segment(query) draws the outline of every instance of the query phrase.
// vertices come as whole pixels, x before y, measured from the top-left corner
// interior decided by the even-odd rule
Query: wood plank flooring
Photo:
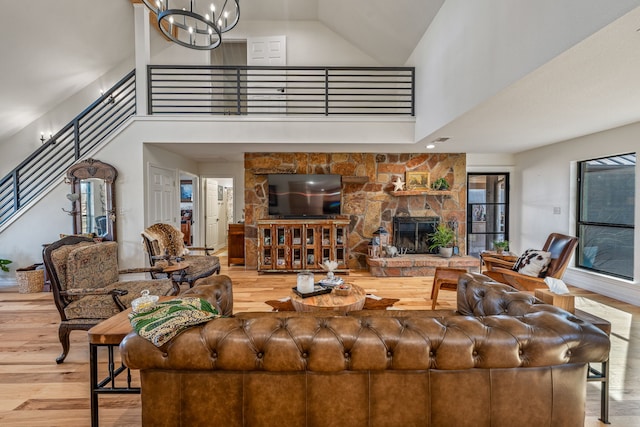
[[[50,427],[55,426],[90,426],[89,399],[89,353],[86,332],[72,332],[71,350],[64,364],[56,365],[55,360],[61,350],[57,335],[59,318],[50,293],[19,294],[16,288],[0,288],[0,426]],[[610,420],[614,426],[640,426],[640,308],[577,289],[576,307],[612,321],[612,331]],[[226,253],[220,253],[222,272],[234,280],[234,311],[271,311],[264,301],[287,296],[291,287],[295,285],[295,274],[258,274],[241,266],[227,267]],[[352,272],[346,279],[362,287],[369,293],[400,300],[394,307],[401,309],[428,309],[432,306],[429,298],[433,277],[397,278],[375,278],[364,272]],[[100,426],[140,426],[140,400],[138,395],[104,396],[100,397]],[[600,384],[588,383],[585,426],[603,426],[597,419],[600,412]],[[455,308],[455,291],[441,290],[438,300],[438,308]],[[100,351],[101,362],[106,363],[106,353]],[[134,371],[134,383],[139,380]]]

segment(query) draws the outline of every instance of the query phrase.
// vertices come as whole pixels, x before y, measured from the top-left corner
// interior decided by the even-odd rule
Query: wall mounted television
[[[268,174],[269,215],[284,217],[327,217],[341,214],[341,192],[342,186],[341,175],[335,174]]]

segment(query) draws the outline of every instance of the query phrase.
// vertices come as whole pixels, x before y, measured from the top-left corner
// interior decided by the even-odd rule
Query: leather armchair
[[[533,291],[539,288],[548,288],[543,278],[525,275],[512,270],[513,265],[517,259],[512,263],[492,259],[491,257],[487,257],[487,261],[483,260],[488,269],[484,274],[501,283],[508,284],[519,290],[526,291]],[[547,239],[542,249],[544,251],[551,252],[551,261],[548,268],[546,276],[558,279],[562,279],[571,258],[579,241],[576,237],[555,233],[551,233]]]

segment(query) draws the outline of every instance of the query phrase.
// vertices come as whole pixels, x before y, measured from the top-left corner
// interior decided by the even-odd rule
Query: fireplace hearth
[[[437,253],[437,249],[429,250],[431,243],[429,236],[434,233],[440,221],[440,217],[401,217],[397,216],[393,218],[393,245],[401,252],[405,250],[409,254],[422,254]]]

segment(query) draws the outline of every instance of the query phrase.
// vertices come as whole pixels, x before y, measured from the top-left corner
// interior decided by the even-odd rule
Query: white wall
[[[530,248],[540,248],[550,232],[558,232],[575,236],[576,162],[611,155],[637,152],[640,135],[640,122],[630,125],[590,135],[515,155],[516,179],[512,182],[511,201],[511,235],[520,236],[513,249],[518,252]],[[634,245],[636,249],[635,254],[634,269],[635,281],[632,282],[587,272],[570,267],[565,275],[564,280],[570,284],[640,306],[640,279],[640,227],[636,227]],[[635,222],[640,225],[640,172],[636,166],[636,209]],[[560,208],[560,214],[553,214],[554,207]]]
[[[223,36],[223,44],[225,39],[231,39],[244,40],[249,37],[259,37],[279,35],[285,35],[287,46],[287,65],[298,66],[308,65],[313,66],[374,66],[379,65],[377,61],[350,43],[318,21],[245,21],[241,19],[236,28]]]
[[[416,66],[416,108],[417,114],[416,141],[421,140],[550,60],[554,57],[639,5],[638,0],[624,0],[613,2],[598,0],[540,0],[536,1],[520,0],[489,0],[481,2],[462,0],[447,0],[409,59],[407,65]]]
[[[14,168],[28,156],[41,146],[40,136],[41,132],[45,132],[45,138],[49,138],[48,132],[55,134],[100,97],[100,90],[108,90],[134,68],[133,57],[117,66],[78,92],[61,101],[55,108],[28,125],[20,131],[12,136],[0,141],[0,150],[2,154],[0,161],[0,177],[4,176]]]

